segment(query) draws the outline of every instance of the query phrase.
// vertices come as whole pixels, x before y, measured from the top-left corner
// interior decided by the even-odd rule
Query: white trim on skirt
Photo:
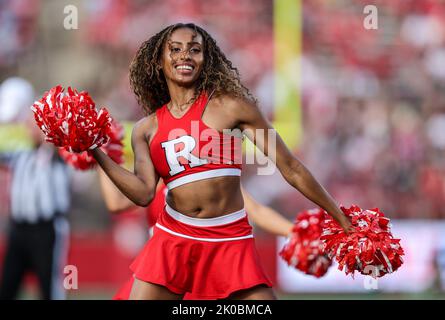
[[[155,226],[164,231],[173,235],[189,239],[201,241],[212,242],[218,242],[231,241],[242,240],[250,238],[253,238],[253,234],[251,234],[244,236],[228,238],[200,238],[182,234],[171,230],[163,226],[158,223],[157,222]]]

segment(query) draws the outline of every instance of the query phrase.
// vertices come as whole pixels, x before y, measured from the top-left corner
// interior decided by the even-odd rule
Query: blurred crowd
[[[86,88],[100,102],[106,103],[118,118],[134,120],[141,116],[140,109],[129,87],[128,74],[128,65],[136,51],[143,42],[166,26],[180,21],[193,22],[204,27],[217,40],[218,44],[240,70],[244,82],[262,101],[270,115],[273,111],[273,10],[273,1],[237,0],[218,1],[186,0],[104,0],[90,1],[82,0],[45,2],[38,0],[0,0],[0,31],[8,41],[0,50],[0,70],[3,78],[19,70],[36,82],[38,92],[47,89],[48,84],[40,82],[42,78],[49,82],[57,81]],[[74,5],[78,10],[78,30],[70,31],[63,29],[64,9],[68,5]],[[23,66],[24,62],[35,59],[44,54],[50,55],[40,61],[40,69]],[[78,65],[76,61],[81,61],[82,65]],[[61,18],[46,19],[57,16]]]
[[[346,205],[356,203],[363,207],[379,207],[391,217],[404,218],[445,218],[445,210],[445,90],[445,2],[437,0],[411,1],[402,0],[372,1],[378,10],[378,30],[366,30],[363,25],[364,15],[363,10],[369,1],[303,1],[302,97],[304,132],[304,146],[299,152],[309,165],[340,201]]]
[[[0,0],[0,26],[8,26],[7,37],[16,44],[0,52],[0,81],[18,74],[34,84],[37,97],[54,85],[71,86],[88,91],[99,106],[107,106],[115,119],[122,121],[136,121],[143,115],[129,86],[128,69],[131,60],[142,43],[163,28],[177,22],[193,22],[204,27],[217,41],[219,46],[239,69],[243,81],[262,102],[262,107],[273,115],[273,2],[250,0],[236,1],[134,0],[76,0],[68,1]],[[75,172],[73,184],[73,204],[72,213],[74,229],[90,229],[107,228],[108,215],[102,201],[94,171],[88,172]],[[66,5],[74,5],[78,10],[78,30],[65,30],[63,23],[68,14],[63,11]],[[22,17],[22,10],[31,3],[33,10],[27,9],[29,13],[26,22]],[[25,29],[31,31],[26,35],[27,43],[17,40],[24,37],[23,33]],[[23,28],[24,24],[30,25],[30,28]]]
[[[104,54],[122,57],[122,67],[116,80],[116,90],[105,89],[108,104],[117,106],[121,105],[130,106],[124,110],[119,110],[120,116],[129,119],[138,119],[140,112],[140,108],[135,102],[133,93],[129,90],[127,69],[130,60],[143,42],[166,26],[179,22],[193,22],[204,27],[217,41],[217,43],[239,69],[245,83],[255,94],[260,95],[265,91],[260,88],[267,86],[264,95],[268,110],[273,110],[273,91],[269,90],[273,87],[273,2],[249,0],[211,1],[158,0],[146,1],[115,1],[101,0],[87,3],[86,7],[88,18],[88,31],[85,41],[98,50],[102,50]]]
[[[302,143],[295,152],[335,197],[345,205],[356,203],[363,207],[379,207],[392,218],[445,218],[445,159],[445,2],[440,0],[410,0],[372,1],[378,10],[378,30],[366,30],[363,25],[363,9],[370,1],[356,0],[329,1],[325,0],[304,0],[302,22],[301,87],[295,88],[301,92],[304,131]],[[163,27],[180,20],[194,22],[202,26],[215,38],[222,49],[239,69],[244,82],[259,99],[261,107],[273,121],[274,75],[273,0],[210,1],[162,0],[143,1],[139,0],[51,1],[0,0],[0,34],[3,41],[0,51],[0,81],[19,72],[36,86],[36,93],[41,92],[58,83],[88,90],[100,105],[106,105],[118,120],[137,120],[142,114],[129,87],[128,65],[139,45]],[[277,187],[270,191],[269,202],[289,216],[308,204],[302,197],[295,197],[290,189]],[[79,30],[63,31],[63,5],[73,4],[79,7]],[[38,61],[29,67],[24,66],[24,61]]]

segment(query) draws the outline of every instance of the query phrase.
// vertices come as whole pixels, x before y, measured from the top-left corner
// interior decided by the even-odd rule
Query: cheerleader
[[[106,174],[126,197],[138,206],[147,206],[154,197],[160,177],[168,188],[165,208],[160,213],[154,228],[154,234],[130,267],[135,277],[129,299],[182,299],[186,293],[193,292],[195,299],[275,299],[272,284],[260,265],[240,186],[241,165],[239,158],[241,151],[241,137],[234,134],[228,134],[227,130],[239,129],[266,155],[274,162],[287,182],[308,198],[331,214],[346,231],[350,231],[350,222],[333,199],[298,159],[291,154],[277,133],[274,150],[269,150],[269,135],[259,132],[275,132],[259,110],[256,101],[242,84],[237,70],[218,47],[214,39],[203,29],[193,24],[175,24],[164,29],[143,43],[130,66],[130,83],[139,102],[148,115],[135,124],[132,134],[132,146],[135,157],[133,173],[116,164],[99,147],[93,150],[93,155]]]

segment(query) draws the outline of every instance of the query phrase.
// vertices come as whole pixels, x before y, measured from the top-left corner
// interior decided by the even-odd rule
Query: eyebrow
[[[181,44],[181,45],[184,43],[177,41],[170,41],[171,44]],[[187,44],[195,44],[202,45],[201,43],[194,41],[190,42],[187,42]]]

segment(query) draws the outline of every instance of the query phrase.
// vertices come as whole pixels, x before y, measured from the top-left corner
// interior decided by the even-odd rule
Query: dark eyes
[[[201,49],[197,48],[192,48],[191,47],[190,52],[194,53],[198,53],[201,52]],[[178,53],[182,51],[181,49],[176,47],[177,48],[173,48],[169,49],[172,51],[170,52]]]

